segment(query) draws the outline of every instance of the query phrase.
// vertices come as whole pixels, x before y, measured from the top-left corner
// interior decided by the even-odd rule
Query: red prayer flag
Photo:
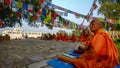
[[[98,6],[97,7],[96,3],[93,4],[93,9],[95,10]]]
[[[42,14],[41,11],[37,11],[37,14],[40,15]]]
[[[44,1],[45,0],[39,0],[38,4],[41,5]]]
[[[53,17],[51,21],[52,25],[54,25],[54,19]]]
[[[4,3],[8,5],[10,5],[11,1],[12,0],[4,0]]]
[[[115,23],[117,21],[115,20],[111,20],[111,23]]]
[[[0,27],[2,27],[2,20],[0,18]]]

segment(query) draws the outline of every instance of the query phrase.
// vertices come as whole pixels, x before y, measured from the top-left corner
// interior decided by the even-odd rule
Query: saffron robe
[[[99,30],[94,37],[92,41],[90,49],[85,53],[78,58],[77,59],[73,59],[72,62],[75,66],[77,68],[115,68],[113,67],[118,65],[118,52],[117,48],[116,48],[114,43],[108,34],[104,32],[101,30]]]

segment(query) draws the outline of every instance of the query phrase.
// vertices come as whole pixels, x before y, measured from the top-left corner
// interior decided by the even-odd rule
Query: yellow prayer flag
[[[51,20],[52,17],[50,12],[47,16],[47,20]]]
[[[18,8],[22,8],[23,3],[22,2],[18,2],[17,5]]]
[[[118,20],[118,24],[120,24],[120,20]]]
[[[48,24],[48,20],[46,18],[44,21],[44,24]]]
[[[11,12],[10,17],[13,17],[15,15],[12,13]]]
[[[75,25],[73,21],[72,24],[72,28],[75,29]]]
[[[99,19],[97,20],[104,21],[104,19],[102,18],[97,18]]]

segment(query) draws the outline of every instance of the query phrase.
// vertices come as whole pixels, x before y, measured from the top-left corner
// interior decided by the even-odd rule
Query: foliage
[[[116,45],[118,49],[119,55],[120,53],[120,41],[118,41],[117,40]],[[120,54],[119,56],[119,63],[120,61]]]
[[[72,33],[73,34],[77,35],[75,36],[80,36],[80,34],[81,34],[79,30],[73,30]]]
[[[119,9],[120,5],[120,0],[99,0],[99,4],[101,5],[98,11],[98,14],[103,14],[106,18],[115,19],[117,20],[120,19],[120,7]]]

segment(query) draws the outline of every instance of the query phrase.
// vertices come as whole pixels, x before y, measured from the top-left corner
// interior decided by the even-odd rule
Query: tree
[[[99,4],[101,5],[98,11],[98,14],[101,14],[105,16],[106,18],[111,19],[119,20],[120,18],[120,0],[98,0]],[[106,28],[113,27],[114,25],[114,30],[119,30],[120,32],[120,24],[114,23],[116,24],[112,24],[108,23],[107,24]]]
[[[98,11],[98,14],[103,14],[106,18],[115,19],[117,20],[120,19],[120,0],[98,0],[100,5],[101,5]]]

